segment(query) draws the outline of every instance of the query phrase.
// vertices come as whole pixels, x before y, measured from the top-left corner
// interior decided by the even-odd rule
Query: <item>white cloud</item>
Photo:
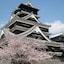
[[[62,32],[64,32],[64,25],[61,21],[57,20],[58,21],[55,21],[51,23],[46,23],[51,25],[51,28],[49,30],[50,33],[55,34]]]

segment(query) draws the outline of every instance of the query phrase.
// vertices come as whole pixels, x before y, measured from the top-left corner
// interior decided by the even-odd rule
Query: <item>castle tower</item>
[[[22,2],[12,13],[12,15],[9,22],[5,27],[10,29],[9,30],[13,33],[17,35],[24,34],[21,36],[25,36],[37,39],[46,40],[51,41],[47,38],[49,38],[49,29],[50,25],[42,24],[40,23],[38,19],[39,19],[38,13],[39,9],[38,9],[33,6],[32,5],[29,1],[28,2],[24,4]]]
[[[28,1],[28,2],[24,4],[22,3],[13,11],[9,22],[3,27],[4,34],[2,34],[2,38],[6,36],[4,35],[9,35],[6,37],[9,37],[11,35],[11,38],[10,37],[9,40],[4,39],[6,40],[3,41],[7,40],[5,41],[9,41],[11,39],[12,40],[13,39],[13,42],[14,41],[17,39],[17,42],[20,40],[16,38],[16,37],[17,36],[22,39],[21,37],[27,37],[31,40],[30,41],[32,40],[33,42],[35,40],[34,44],[36,41],[37,45],[39,42],[40,45],[44,43],[45,45],[44,46],[40,46],[39,47],[39,44],[37,48],[35,44],[35,48],[33,45],[34,48],[33,49],[39,51],[38,53],[38,55],[41,50],[43,52],[45,49],[45,52],[51,55],[52,57],[53,55],[53,58],[49,58],[51,59],[45,61],[45,63],[43,61],[43,64],[57,64],[59,63],[60,64],[59,61],[60,63],[59,58],[62,62],[62,59],[64,62],[63,58],[64,60],[64,44],[57,42],[59,43],[51,41],[49,39],[49,27],[50,27],[52,26],[40,23],[38,13],[39,9],[35,8],[31,3],[31,2]],[[14,40],[13,38],[15,37],[15,38]],[[25,41],[26,43],[26,38]],[[41,40],[36,40],[39,39]],[[12,39],[12,35],[13,37]],[[31,41],[30,43],[32,43]],[[32,46],[30,47],[32,48]],[[1,46],[0,48],[2,48]],[[24,42],[24,39],[23,40]]]

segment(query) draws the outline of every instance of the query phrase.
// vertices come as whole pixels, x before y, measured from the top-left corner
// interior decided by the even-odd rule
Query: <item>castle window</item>
[[[28,28],[31,28],[33,25],[28,24],[16,21],[15,23],[8,27],[11,29],[16,25]]]
[[[46,28],[39,27],[42,31],[47,32],[48,32],[48,29]]]
[[[28,14],[20,14],[17,16],[22,17],[23,17],[27,15]]]
[[[25,31],[16,30],[12,33],[19,34],[24,32]]]
[[[28,24],[16,21],[16,25],[28,28],[31,28],[33,25]]]

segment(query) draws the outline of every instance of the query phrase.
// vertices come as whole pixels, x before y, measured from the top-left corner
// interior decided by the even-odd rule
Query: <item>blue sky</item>
[[[31,0],[31,2],[33,6],[41,10],[39,12],[40,19],[39,19],[43,23],[51,24],[53,26],[51,27],[50,32],[53,32],[53,30],[51,31],[51,29],[54,29],[54,30],[58,29],[57,31],[55,31],[55,33],[64,32],[63,28],[64,28],[64,0]],[[21,3],[24,3],[27,2],[27,0],[0,0],[0,28],[2,25],[6,24],[9,20],[10,19],[11,13]],[[58,26],[57,29],[56,26]],[[59,27],[60,26],[60,27]],[[62,26],[62,27],[61,26]],[[60,27],[61,27],[61,28]],[[60,28],[60,29],[59,29]]]

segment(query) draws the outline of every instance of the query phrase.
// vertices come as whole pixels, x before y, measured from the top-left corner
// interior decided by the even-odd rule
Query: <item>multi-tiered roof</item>
[[[12,41],[11,42],[12,38],[12,36],[16,38],[16,40],[19,36],[19,39],[17,40],[18,42],[20,38],[24,37],[29,37],[30,41],[34,38],[35,42],[39,44],[42,42],[40,41],[44,42],[44,44],[46,45],[45,49],[43,45],[42,48],[40,47],[35,48],[36,50],[44,52],[43,51],[43,47],[45,51],[45,52],[50,54],[50,55],[54,57],[51,59],[54,59],[53,62],[55,62],[55,60],[54,58],[58,59],[59,58],[62,60],[64,57],[64,48],[63,44],[58,42],[59,43],[51,41],[50,42],[49,35],[49,29],[50,25],[42,24],[40,23],[38,13],[39,9],[36,8],[32,6],[33,5],[29,2],[28,2],[24,4],[23,3],[18,6],[12,13],[12,15],[9,22],[8,23],[8,24],[3,27],[3,29],[5,33],[6,36],[6,34],[9,35],[7,34],[11,35],[11,39],[11,41],[10,39],[11,43]],[[37,40],[38,38],[38,42],[36,42]],[[9,37],[8,35],[7,39]],[[32,43],[31,41],[30,43]]]
[[[17,35],[20,35],[30,37],[37,39],[46,40],[50,41],[49,38],[49,29],[50,25],[41,24],[38,19],[39,19],[38,12],[40,10],[32,6],[33,5],[29,2],[25,3],[26,4],[21,3],[12,13],[12,14],[11,18],[9,22],[5,27],[10,29],[9,30],[13,33]]]

